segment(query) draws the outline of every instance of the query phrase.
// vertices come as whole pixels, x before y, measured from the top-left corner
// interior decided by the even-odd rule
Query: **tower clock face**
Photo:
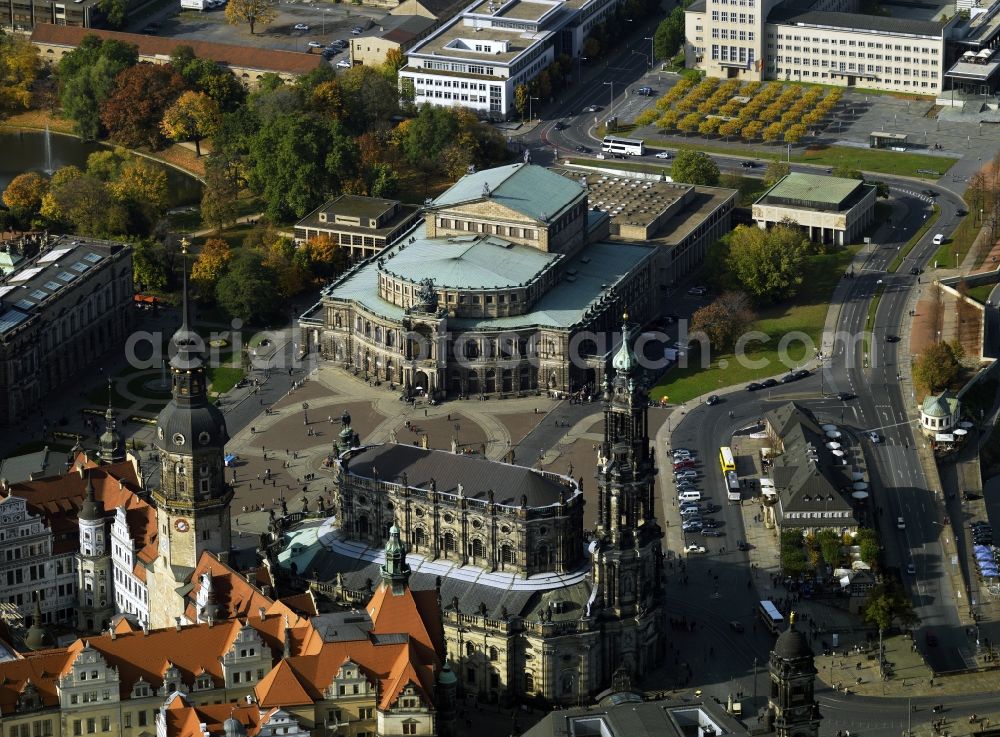
[[[186,519],[180,518],[175,521],[174,525],[176,530],[181,533],[186,533],[189,529],[189,523]]]

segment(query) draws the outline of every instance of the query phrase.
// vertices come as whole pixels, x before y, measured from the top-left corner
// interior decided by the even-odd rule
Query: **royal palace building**
[[[324,290],[321,301],[301,318],[302,345],[374,379],[433,396],[519,395],[543,390],[574,391],[588,386],[596,393],[625,304],[640,321],[651,317],[656,308],[654,295],[657,249],[644,245],[608,242],[610,214],[589,208],[587,187],[581,182],[530,164],[515,164],[466,175],[425,208],[423,220],[395,244],[351,270]]]
[[[448,660],[454,665],[460,695],[470,701],[508,702],[512,698],[541,697],[554,702],[575,703],[606,689],[618,667],[639,678],[656,667],[665,650],[662,532],[655,515],[653,485],[656,471],[648,431],[648,398],[634,351],[636,327],[626,323],[623,342],[604,377],[604,438],[597,451],[597,528],[586,534],[583,528],[583,480],[489,460],[398,444],[364,445],[351,428],[349,415],[333,452],[334,502],[331,517],[290,526],[278,519],[269,552],[279,567],[308,579],[317,595],[348,606],[371,596],[385,555],[379,542],[397,530],[414,581],[438,589]]]

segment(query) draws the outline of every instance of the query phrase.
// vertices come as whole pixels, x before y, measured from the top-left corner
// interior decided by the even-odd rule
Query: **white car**
[[[880,443],[882,439],[880,435],[875,431],[870,431],[867,435],[870,441],[875,444]]]
[[[311,27],[307,24],[303,23],[298,23],[293,26],[294,30],[299,31],[309,31]]]
[[[345,58],[337,62],[336,66],[339,68],[349,68],[353,65],[350,60]]]
[[[667,151],[661,151],[655,154],[655,158],[662,159],[671,159],[671,154]]]
[[[323,44],[319,42],[315,41],[309,41],[307,45],[308,45],[309,48],[323,48]]]
[[[684,552],[690,554],[702,554],[706,553],[706,547],[695,544],[689,544],[684,548]]]

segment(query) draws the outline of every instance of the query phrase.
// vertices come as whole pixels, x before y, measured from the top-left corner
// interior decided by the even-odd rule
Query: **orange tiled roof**
[[[193,686],[196,675],[203,671],[212,677],[217,686],[225,685],[220,658],[229,651],[242,626],[240,620],[230,620],[213,624],[198,624],[175,628],[152,630],[147,633],[131,631],[120,633],[118,628],[114,639],[107,635],[78,639],[67,649],[74,658],[88,645],[101,653],[110,666],[118,668],[120,676],[120,686],[123,698],[128,698],[134,684],[141,678],[155,687],[163,682],[163,675],[171,662],[180,672],[182,681],[189,687]]]
[[[200,558],[191,579],[193,586],[187,597],[188,601],[185,611],[185,615],[189,621],[196,621],[196,605],[197,595],[201,588],[201,578],[204,573],[210,573],[212,578],[212,589],[215,603],[218,608],[217,619],[226,619],[239,617],[258,616],[260,607],[267,609],[274,603],[273,599],[264,595],[258,588],[211,552],[205,551]]]
[[[306,705],[312,704],[314,700],[306,690],[290,666],[288,660],[282,659],[254,688],[255,695],[259,704],[266,707],[280,707]]]
[[[10,714],[16,710],[19,698],[29,680],[39,692],[43,705],[47,707],[58,706],[59,702],[56,688],[59,676],[76,655],[63,648],[25,654],[23,658],[0,663],[0,714]]]
[[[321,55],[298,52],[265,49],[254,46],[245,46],[147,35],[68,26],[60,26],[42,23],[35,25],[31,37],[32,43],[61,45],[77,47],[87,35],[93,35],[103,39],[115,39],[138,47],[139,57],[166,58],[179,46],[186,45],[191,47],[197,57],[213,60],[227,66],[266,72],[284,73],[298,75],[307,74],[324,63]]]
[[[96,499],[101,503],[106,514],[112,514],[120,506],[125,507],[131,535],[136,545],[138,557],[147,562],[155,559],[157,530],[155,510],[137,494],[142,490],[136,470],[130,461],[99,466],[84,455],[79,453],[70,472],[10,485],[6,493],[24,498],[32,512],[44,516],[53,532],[53,553],[75,552],[79,546],[79,532],[77,517],[83,503],[88,474],[94,486]],[[80,467],[84,468],[84,476],[78,471]]]
[[[164,713],[168,736],[173,737],[203,737],[206,731],[211,734],[221,734],[225,720],[232,717],[243,725],[248,737],[253,737],[259,733],[261,727],[275,711],[272,710],[262,712],[257,706],[233,703],[194,705],[187,702],[183,695],[177,694],[166,706]]]
[[[282,597],[279,601],[297,613],[310,617],[319,615],[315,600],[310,590],[297,595]]]
[[[389,586],[381,583],[365,607],[373,623],[372,633],[381,634],[408,633],[422,651],[421,655],[426,659],[436,659],[445,652],[443,638],[442,623],[436,590],[413,591],[407,586],[402,594],[395,596]]]

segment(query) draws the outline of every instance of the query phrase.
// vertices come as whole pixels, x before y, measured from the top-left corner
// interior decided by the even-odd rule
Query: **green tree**
[[[399,113],[399,92],[396,83],[389,79],[376,68],[371,66],[358,65],[344,71],[338,78],[343,94],[345,112],[343,122],[347,132],[357,135],[389,124],[391,117]]]
[[[275,285],[278,277],[273,271],[262,264],[260,253],[250,250],[244,250],[233,258],[226,273],[218,280],[215,291],[217,303],[232,317],[237,317],[247,322],[272,315],[279,306],[279,297]]]
[[[411,165],[426,171],[438,169],[442,164],[441,153],[456,140],[459,130],[458,121],[450,108],[427,105],[422,105],[416,118],[410,120],[401,143],[403,154]]]
[[[102,125],[100,117],[101,107],[113,91],[118,74],[137,63],[138,56],[137,47],[113,40],[103,41],[94,36],[85,36],[80,45],[60,59],[57,73],[59,80],[59,99],[63,114],[74,121],[74,131],[85,140],[96,140],[102,134]]]
[[[245,24],[249,26],[250,35],[253,35],[256,24],[260,23],[265,25],[273,21],[276,16],[276,7],[268,0],[231,0],[226,5],[225,12],[226,20],[233,25],[240,25]]]
[[[146,292],[164,293],[170,285],[169,277],[170,273],[167,250],[163,243],[152,239],[141,239],[132,243],[133,280],[137,291]]]
[[[220,123],[221,113],[218,103],[206,94],[189,90],[181,94],[177,99],[165,112],[160,124],[162,133],[173,141],[194,140],[197,158],[201,156],[200,143],[203,138],[213,135]]]
[[[841,540],[838,534],[834,530],[824,529],[819,532],[816,537],[823,560],[826,564],[832,567],[837,566],[840,561],[841,555]]]
[[[523,119],[526,115],[528,111],[530,91],[526,84],[520,83],[515,87],[514,94],[514,104],[517,111]]]
[[[31,90],[38,73],[39,66],[38,55],[28,39],[20,35],[7,34],[0,31],[0,118],[29,108],[32,100]]]
[[[262,126],[250,143],[248,183],[252,191],[265,197],[267,215],[274,221],[303,216],[321,202],[327,194],[340,188],[342,173],[355,171],[356,150],[353,141],[345,135],[338,121],[321,119],[311,114],[283,115]]]
[[[50,191],[43,204],[43,211],[59,215],[59,220],[73,228],[79,234],[103,238],[118,237],[128,233],[130,218],[126,207],[115,199],[105,183],[95,177],[80,172],[79,176],[61,178],[57,183],[54,176]]]
[[[690,184],[710,186],[718,185],[720,174],[719,168],[711,158],[703,152],[690,150],[683,150],[678,152],[671,170],[671,175],[674,181]]]
[[[667,18],[659,24],[654,34],[653,51],[656,58],[661,59],[669,59],[673,57],[684,40],[685,22],[685,14],[682,7],[675,7]]]
[[[108,183],[108,188],[113,198],[126,207],[129,213],[130,233],[148,233],[165,211],[168,200],[167,174],[164,168],[144,158],[130,157],[113,180]]]
[[[948,388],[958,380],[960,373],[961,366],[959,362],[960,356],[956,354],[955,347],[951,344],[944,342],[938,342],[925,349],[918,359],[913,371],[915,379],[919,387],[932,394]]]
[[[860,528],[855,537],[854,542],[859,548],[859,554],[863,562],[870,567],[875,568],[878,564],[880,547],[878,539],[874,531],[870,528]]]
[[[863,180],[864,178],[862,172],[847,165],[842,165],[835,166],[830,174],[835,177]]]
[[[98,7],[105,16],[109,25],[113,28],[117,29],[122,27],[127,17],[128,4],[128,0],[99,0]]]
[[[912,602],[901,586],[895,580],[887,580],[873,588],[869,593],[863,614],[865,621],[876,627],[881,632],[887,630],[897,621],[905,627],[911,627],[919,623],[919,618],[914,610]]]
[[[203,189],[200,209],[202,221],[218,231],[237,220],[238,214],[237,202],[239,190],[233,177],[229,171],[224,158],[220,157],[210,157],[206,166],[205,181]]]
[[[768,187],[772,187],[780,181],[790,173],[790,165],[785,162],[776,160],[770,162],[767,167],[764,174],[763,179],[764,184]]]
[[[780,224],[768,230],[750,226],[738,226],[732,234],[727,265],[737,280],[757,303],[769,303],[785,299],[795,294],[802,281],[802,275],[810,245],[808,240],[796,227]]]
[[[227,241],[220,238],[210,238],[203,243],[197,258],[191,268],[191,279],[199,289],[200,293],[210,297],[214,296],[214,290],[219,280],[225,272],[232,258],[232,252]]]

